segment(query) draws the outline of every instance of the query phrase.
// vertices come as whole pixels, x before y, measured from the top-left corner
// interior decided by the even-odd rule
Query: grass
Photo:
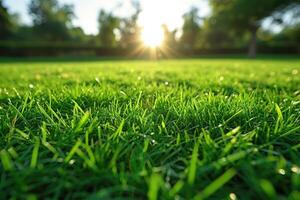
[[[130,60],[110,61],[87,60],[80,62],[69,60],[2,60],[0,64],[0,189],[1,199],[182,199],[300,199],[300,59],[290,58],[249,60],[240,58],[223,59],[203,58],[202,59],[153,61]]]

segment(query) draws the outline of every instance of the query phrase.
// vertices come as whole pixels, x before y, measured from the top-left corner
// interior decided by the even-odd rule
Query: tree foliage
[[[70,34],[68,28],[72,27],[71,26],[71,21],[74,16],[73,9],[72,5],[64,5],[60,6],[57,0],[32,0],[29,6],[29,11],[32,17],[34,28],[38,34],[39,37],[51,41],[64,41],[70,39]]]
[[[177,29],[173,30],[169,30],[168,26],[165,23],[162,27],[164,35],[163,48],[167,48],[169,50],[177,47],[177,41],[176,39]]]
[[[3,5],[3,1],[1,0],[0,1],[0,40],[3,39],[5,39],[11,35],[13,31],[14,26],[10,15],[8,12],[7,8]]]
[[[272,16],[273,13],[284,11],[289,5],[299,3],[299,0],[269,0],[265,1],[257,0],[210,0],[210,2],[214,16],[225,24],[228,24],[232,28],[239,31],[245,31],[260,27],[263,20],[267,17]]]
[[[141,28],[138,24],[138,20],[141,10],[140,4],[137,2],[132,2],[135,10],[133,14],[129,17],[121,19],[120,26],[120,46],[121,46],[125,48],[131,48],[135,46],[139,46],[140,42]]]
[[[296,25],[290,26],[285,27],[280,33],[271,35],[271,42],[275,45],[279,45],[283,46],[286,45],[293,44],[299,48],[300,51],[300,23],[297,23]]]
[[[194,48],[197,41],[198,36],[200,29],[198,11],[198,9],[194,7],[192,9],[183,16],[184,24],[183,22],[182,33],[180,40],[181,45],[185,48],[188,49],[192,49]]]
[[[276,13],[286,11],[287,8],[292,5],[299,5],[299,0],[244,0],[210,0],[212,11],[212,17],[221,24],[227,25],[227,27],[240,33],[248,32],[252,34],[249,46],[249,56],[255,56],[256,52],[256,35],[257,31],[261,26],[264,19],[271,16]]]
[[[199,43],[200,47],[207,49],[235,48],[236,47],[244,44],[245,43],[241,42],[242,35],[237,36],[234,32],[229,29],[225,29],[227,28],[221,23],[220,23],[213,18],[209,18],[204,21],[203,27],[202,25],[202,29],[199,36]]]
[[[119,18],[115,17],[112,13],[109,13],[103,10],[101,10],[99,14],[98,20],[99,26],[99,36],[101,44],[104,47],[112,47],[116,46],[117,42],[116,37],[116,30],[118,29],[120,22]]]

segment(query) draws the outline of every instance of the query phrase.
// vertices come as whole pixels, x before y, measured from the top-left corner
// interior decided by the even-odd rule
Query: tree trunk
[[[257,53],[257,32],[258,28],[257,27],[253,27],[251,30],[251,37],[248,50],[248,56],[251,58],[255,58]]]

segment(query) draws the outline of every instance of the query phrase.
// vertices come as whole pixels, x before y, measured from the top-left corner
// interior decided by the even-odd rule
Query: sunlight
[[[168,24],[168,26],[170,21],[170,17],[174,13],[170,11],[166,12],[166,10],[169,10],[170,4],[168,4],[163,1],[153,0],[151,1],[142,1],[142,11],[140,15],[139,22],[140,26],[141,24],[142,30],[141,37],[145,45],[153,48],[155,47],[159,47],[162,43],[164,39],[164,33],[162,27],[163,24]],[[169,0],[165,0],[169,3],[170,3]]]
[[[142,39],[145,45],[146,45],[152,48],[159,47],[162,43],[164,39],[164,36],[163,31],[161,27],[150,27],[145,26],[142,32]]]
[[[201,13],[208,13],[208,4],[203,1],[198,2],[197,0],[188,0],[191,3],[187,3],[187,0],[144,0],[140,0],[141,6],[141,12],[139,16],[138,23],[142,29],[141,38],[145,45],[151,47],[157,47],[161,46],[164,39],[164,32],[161,25],[166,25],[169,30],[171,31],[183,25],[182,15],[189,10],[192,2],[197,2],[197,6],[201,4]]]

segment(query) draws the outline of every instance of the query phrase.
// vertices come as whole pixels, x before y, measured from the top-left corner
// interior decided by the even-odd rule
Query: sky
[[[162,24],[166,24],[172,30],[181,27],[182,23],[182,15],[188,11],[193,6],[199,8],[199,16],[204,16],[209,14],[209,7],[206,0],[140,0],[142,11],[139,22],[141,26],[145,25],[150,26],[159,26]],[[113,12],[116,16],[125,17],[131,15],[134,11],[130,0],[59,0],[59,4],[73,4],[76,17],[73,21],[74,26],[81,26],[86,34],[97,34],[98,30],[98,25],[97,20],[100,9],[104,9]],[[28,5],[31,0],[4,0],[4,5],[8,8],[10,12],[19,14],[22,23],[29,24],[31,23],[31,19],[28,13]]]

